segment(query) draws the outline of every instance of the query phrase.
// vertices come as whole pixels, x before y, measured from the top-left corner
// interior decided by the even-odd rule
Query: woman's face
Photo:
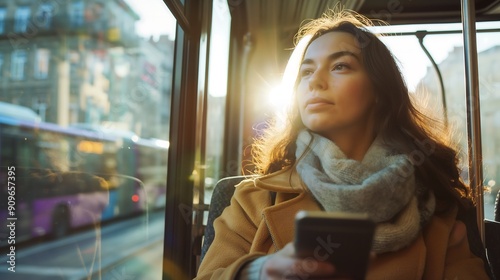
[[[374,119],[375,96],[372,84],[364,67],[361,51],[354,36],[345,32],[329,32],[315,39],[307,49],[300,67],[297,90],[297,99],[302,122],[307,128],[328,138],[333,139],[332,136],[345,132],[358,132],[369,129],[373,131]]]

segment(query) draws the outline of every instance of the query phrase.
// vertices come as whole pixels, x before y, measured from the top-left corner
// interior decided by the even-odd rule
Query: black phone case
[[[369,259],[375,225],[372,221],[368,219],[367,215],[335,212],[311,211],[300,211],[296,217],[296,224],[294,245],[297,255],[304,258],[311,257],[316,260],[323,261],[327,260],[333,263],[339,276],[346,276],[355,279],[364,279]]]

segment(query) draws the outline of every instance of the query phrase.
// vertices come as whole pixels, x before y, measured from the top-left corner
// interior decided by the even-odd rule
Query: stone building
[[[494,195],[498,191],[500,183],[500,66],[500,46],[495,46],[478,53],[478,58],[480,90],[480,103],[482,136],[483,170],[484,184],[492,187]],[[455,131],[455,138],[461,148],[464,166],[464,173],[466,173],[467,155],[467,136],[465,83],[463,47],[455,47],[449,54],[447,58],[438,65],[443,75],[446,98],[448,119]],[[426,75],[421,81],[417,88],[417,92],[427,92],[430,98],[429,103],[434,104],[442,104],[437,76],[430,66]]]
[[[150,137],[166,138],[165,127],[154,127],[167,123],[169,108],[163,107],[151,111],[151,104],[159,106],[161,100],[170,100],[171,82],[168,78],[171,72],[173,45],[168,37],[157,42],[141,38],[136,32],[135,25],[140,18],[134,10],[123,0],[53,0],[41,1],[19,0],[0,0],[0,101],[26,106],[36,111],[43,121],[55,123],[64,126],[76,123],[100,126],[112,126],[117,129],[130,131]]]

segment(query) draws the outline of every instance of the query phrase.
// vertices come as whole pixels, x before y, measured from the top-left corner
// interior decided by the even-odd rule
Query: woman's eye
[[[312,70],[308,69],[304,69],[300,71],[300,76],[303,77],[310,76],[313,72]]]
[[[334,65],[334,66],[332,70],[341,71],[341,70],[345,70],[349,68],[347,64],[343,63],[341,63]]]

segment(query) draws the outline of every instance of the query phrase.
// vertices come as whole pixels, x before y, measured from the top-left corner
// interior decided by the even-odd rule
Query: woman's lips
[[[326,106],[334,105],[334,103],[328,100],[321,98],[315,97],[306,101],[306,108],[312,110],[321,109]]]

